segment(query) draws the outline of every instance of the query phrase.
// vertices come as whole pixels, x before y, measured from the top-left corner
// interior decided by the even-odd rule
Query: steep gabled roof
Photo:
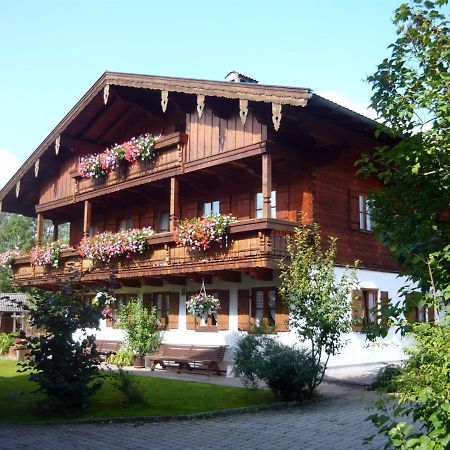
[[[322,113],[327,111],[335,117],[340,116],[348,122],[352,122],[362,130],[374,130],[377,126],[376,122],[313,94],[311,90],[306,88],[283,87],[250,83],[237,83],[144,75],[109,72],[105,72],[51,132],[18,170],[0,192],[0,207],[3,203],[3,209],[12,212],[18,211],[32,215],[34,214],[34,205],[32,201],[21,200],[21,206],[15,198],[20,196],[21,180],[25,177],[31,181],[39,159],[51,151],[58,151],[60,138],[68,127],[72,125],[85,109],[95,101],[100,105],[101,97],[104,97],[104,103],[107,103],[109,92],[114,86],[150,90],[161,92],[161,99],[170,98],[171,93],[197,95],[197,103],[209,97],[240,100],[277,105],[289,105],[295,107],[308,107],[320,109]]]

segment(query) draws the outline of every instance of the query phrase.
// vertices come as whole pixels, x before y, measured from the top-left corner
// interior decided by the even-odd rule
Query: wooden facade
[[[13,266],[15,282],[27,285],[54,286],[73,268],[80,270],[85,283],[107,280],[113,272],[119,283],[141,285],[159,279],[167,281],[170,277],[231,276],[245,272],[256,278],[266,277],[278,268],[280,259],[286,257],[285,236],[292,232],[300,214],[307,223],[318,222],[325,234],[338,237],[338,263],[347,264],[358,258],[363,268],[395,272],[395,265],[371,231],[352,226],[351,193],[365,194],[378,187],[376,180],[365,180],[355,174],[354,163],[363,151],[370,151],[377,143],[372,136],[377,124],[312,94],[309,90],[258,86],[241,86],[237,84],[114,74],[105,74],[48,137],[0,193],[3,211],[39,216],[39,231],[45,218],[57,224],[70,222],[70,245],[75,249],[82,238],[92,232],[117,231],[123,220],[135,228],[152,226],[158,234],[149,239],[149,249],[144,255],[103,267],[96,267],[79,257],[74,249],[65,251],[61,268],[53,270],[32,266],[28,257],[17,258]],[[220,201],[220,213],[236,215],[238,221],[231,226],[229,245],[212,252],[196,253],[176,246],[172,232],[178,219],[202,216],[204,203]],[[119,168],[103,179],[82,179],[77,171],[80,158],[145,132],[162,135],[156,145],[156,158],[150,162],[132,164]],[[170,219],[169,230],[161,226],[163,216]],[[262,197],[262,208],[258,211],[258,196]]]

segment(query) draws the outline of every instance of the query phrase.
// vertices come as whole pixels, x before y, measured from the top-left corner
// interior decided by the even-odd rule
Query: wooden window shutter
[[[406,318],[408,322],[412,323],[417,321],[417,304],[414,293],[409,293],[405,295],[405,307]]]
[[[186,216],[184,217],[189,219],[196,218],[198,215],[198,206],[197,202],[189,202],[186,206],[184,210],[183,211],[183,215]]]
[[[349,217],[350,229],[355,230],[359,230],[360,228],[359,213],[359,193],[355,191],[349,191]]]
[[[289,331],[289,316],[288,309],[286,304],[283,300],[281,296],[277,290],[276,298],[276,302],[275,321],[276,331],[282,332]]]
[[[435,320],[435,310],[434,306],[430,306],[428,309],[428,322],[434,322]]]
[[[353,331],[360,332],[363,327],[363,300],[364,302],[363,294],[361,290],[353,290],[352,293],[352,300],[353,318],[356,322],[352,326]]]
[[[131,220],[132,228],[140,228],[140,218],[139,214],[134,214],[131,216]]]
[[[117,230],[117,223],[115,218],[109,218],[106,220],[105,227],[106,231],[109,231],[115,233]]]
[[[179,293],[177,292],[171,292],[169,295],[169,303],[168,320],[167,329],[177,329],[179,326]]]
[[[239,219],[246,219],[250,218],[250,199],[248,191],[243,193],[239,194],[237,197],[237,210],[236,214]]]
[[[195,321],[196,319],[190,314],[189,313],[186,307],[186,329],[190,330],[194,330],[195,328]],[[191,296],[195,294],[195,292],[187,292],[186,295],[186,301],[188,301]]]
[[[251,312],[250,325],[255,325],[256,323],[256,291],[258,290],[252,289],[251,296]]]
[[[250,317],[249,313],[250,309],[250,290],[246,289],[239,289],[238,292],[238,330],[248,330],[250,322]]]
[[[151,312],[153,305],[153,297],[152,293],[144,293],[143,296],[143,306],[150,312]]]
[[[386,291],[381,291],[380,294],[381,308],[384,309],[388,307],[389,305],[389,293]],[[388,329],[388,319],[385,317],[381,316],[381,312],[379,315],[380,319],[380,324],[382,328]]]
[[[282,185],[276,189],[276,218],[287,220],[289,219],[289,185]]]
[[[220,307],[217,316],[217,330],[229,330],[229,308],[230,304],[229,297],[229,290],[218,290],[218,296],[220,303]]]

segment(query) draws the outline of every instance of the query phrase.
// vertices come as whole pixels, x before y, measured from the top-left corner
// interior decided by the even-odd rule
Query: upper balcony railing
[[[130,258],[120,258],[109,264],[103,265],[93,265],[91,260],[81,258],[75,249],[63,250],[59,269],[51,269],[41,266],[31,265],[29,256],[16,258],[13,265],[13,276],[16,283],[27,285],[45,285],[52,284],[52,280],[60,281],[74,271],[79,273],[83,281],[99,281],[108,280],[113,272],[118,279],[139,281],[148,278],[155,278],[167,276],[178,276],[202,273],[215,273],[226,270],[247,271],[262,269],[277,269],[281,259],[287,257],[286,236],[292,233],[296,224],[285,220],[260,218],[238,221],[230,225],[228,245],[203,251],[192,251],[185,247],[176,245],[174,237],[171,233],[160,233],[148,238],[149,247],[143,254]]]

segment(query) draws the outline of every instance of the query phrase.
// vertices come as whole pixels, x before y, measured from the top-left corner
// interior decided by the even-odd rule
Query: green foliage
[[[244,384],[250,387],[256,387],[259,380],[265,381],[275,396],[287,400],[301,400],[311,395],[312,391],[310,387],[317,376],[317,370],[323,371],[323,367],[319,366],[313,361],[309,352],[285,345],[266,335],[256,334],[247,334],[239,339],[235,351],[234,360],[237,371],[243,378]]]
[[[140,356],[154,352],[161,343],[161,336],[156,315],[156,309],[154,308],[151,313],[144,307],[142,301],[136,298],[131,300],[125,305],[121,305],[118,316],[118,326],[124,330],[126,334],[126,339],[127,349],[135,355]]]
[[[450,326],[437,326],[426,323],[414,326],[415,346],[406,351],[410,358],[405,362],[404,369],[395,381],[397,403],[393,405],[387,398],[381,398],[376,405],[378,412],[369,417],[377,429],[379,434],[383,434],[387,440],[386,447],[422,449],[446,449],[450,447],[450,354],[448,350],[450,346]],[[370,436],[368,442],[374,437]]]
[[[13,345],[15,341],[15,337],[10,334],[4,333],[0,333],[0,355],[3,354],[7,353],[9,351],[9,347]]]
[[[379,239],[388,246],[392,254],[399,263],[403,273],[419,284],[423,291],[442,295],[444,301],[448,303],[450,299],[450,207],[450,77],[449,73],[450,35],[448,16],[448,0],[415,0],[400,5],[395,12],[394,23],[397,27],[398,38],[390,47],[390,56],[381,63],[374,75],[368,78],[373,90],[372,106],[390,128],[384,128],[384,132],[392,138],[391,145],[378,148],[372,155],[363,155],[360,162],[362,171],[366,176],[375,175],[383,182],[383,189],[371,195],[373,221],[376,225],[375,231]]]
[[[396,392],[398,388],[398,383],[397,379],[403,372],[402,366],[393,364],[389,364],[381,368],[378,373],[374,381],[370,386],[370,390],[376,390],[382,392]]]
[[[133,377],[127,372],[121,368],[116,372],[112,372],[112,382],[114,387],[121,392],[125,399],[128,404],[142,404],[146,403],[141,385],[137,379]]]
[[[346,270],[340,279],[336,279],[334,271],[336,255],[336,238],[329,238],[329,248],[324,250],[319,225],[315,224],[311,226],[301,225],[295,228],[293,237],[289,239],[287,245],[290,256],[290,264],[281,264],[281,284],[280,293],[290,309],[290,327],[295,329],[301,341],[308,343],[311,349],[311,357],[317,367],[316,374],[310,385],[311,391],[321,382],[330,356],[338,353],[345,344],[342,335],[351,331],[352,321],[350,294],[351,289],[356,283],[355,271]]]
[[[101,384],[98,374],[94,336],[89,336],[81,342],[74,341],[73,333],[78,330],[86,330],[86,328],[97,328],[104,306],[100,301],[96,304],[88,303],[83,300],[83,291],[77,290],[70,285],[63,285],[60,291],[34,291],[31,296],[32,305],[29,316],[31,325],[43,331],[41,335],[28,339],[31,356],[22,366],[22,371],[31,371],[29,379],[39,385],[39,391],[47,395],[46,404],[54,409],[63,410],[86,405],[90,397],[100,388]]]
[[[249,327],[248,332],[250,334],[262,335],[271,334],[276,334],[276,326],[269,323],[268,319],[262,319],[259,324],[253,324]]]
[[[133,352],[130,351],[125,349],[122,349],[117,352],[110,355],[108,359],[108,362],[117,366],[120,367],[132,366],[134,361],[134,356]]]

